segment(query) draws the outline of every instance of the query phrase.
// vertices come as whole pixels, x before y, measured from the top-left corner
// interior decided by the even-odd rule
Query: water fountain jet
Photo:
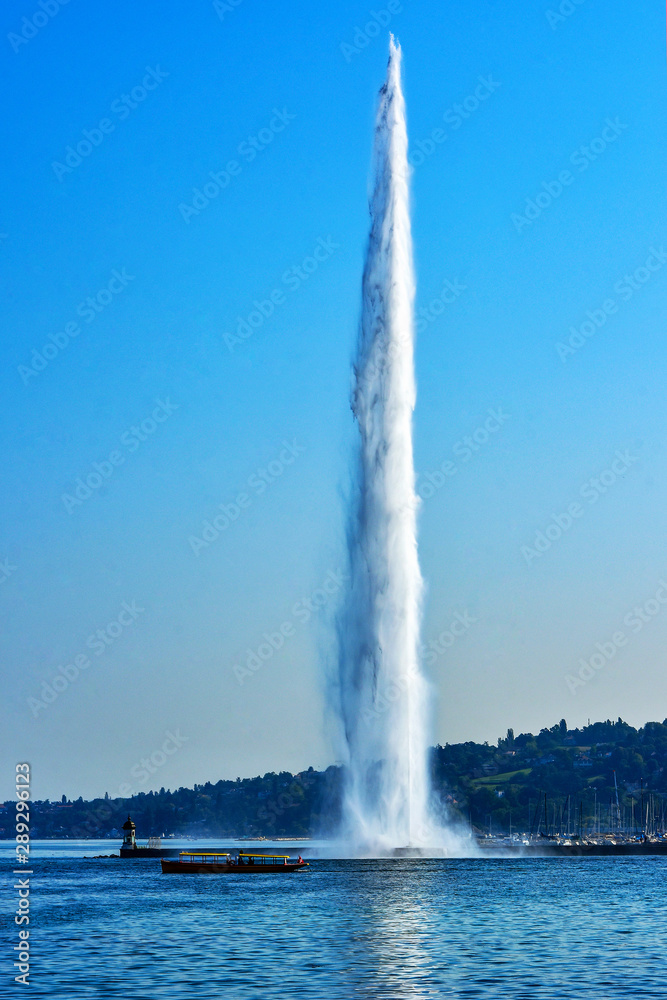
[[[375,132],[372,193],[370,202],[371,226],[362,284],[362,312],[354,369],[352,407],[360,435],[355,504],[350,520],[348,541],[350,586],[338,629],[340,713],[348,760],[343,796],[343,838],[361,852],[419,847],[434,829],[429,817],[427,687],[419,662],[422,585],[417,549],[415,474],[413,460],[412,421],[415,402],[413,305],[415,291],[409,206],[409,175],[405,105],[401,85],[401,50],[391,36],[387,79],[381,90]]]

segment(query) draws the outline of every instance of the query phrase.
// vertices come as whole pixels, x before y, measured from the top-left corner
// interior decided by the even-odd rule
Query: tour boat
[[[298,861],[287,856],[255,854],[241,852],[235,857],[227,853],[180,852],[178,860],[161,859],[162,873],[194,874],[198,873],[215,874],[287,873],[305,868],[309,865],[299,856]]]

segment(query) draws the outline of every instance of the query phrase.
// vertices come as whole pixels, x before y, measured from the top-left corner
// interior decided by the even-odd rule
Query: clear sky
[[[35,797],[111,795],[332,762],[324,718],[324,665],[331,654],[331,621],[343,584],[344,504],[355,435],[349,408],[350,362],[359,314],[361,271],[368,225],[367,189],[375,100],[385,72],[388,31],[402,43],[412,162],[419,322],[415,451],[421,494],[420,551],[427,592],[423,633],[434,696],[434,741],[494,740],[505,733],[621,715],[635,725],[667,716],[665,691],[667,475],[665,416],[667,277],[664,13],[658,4],[582,3],[498,2],[388,3],[329,2],[98,3],[19,0],[3,9],[0,56],[5,84],[0,235],[3,296],[0,383],[3,404],[0,533],[3,699],[1,795],[12,795],[14,761],[31,761]]]

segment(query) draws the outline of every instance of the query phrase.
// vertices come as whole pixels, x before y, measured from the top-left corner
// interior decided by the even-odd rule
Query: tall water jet
[[[427,765],[427,688],[419,663],[422,585],[417,548],[415,479],[412,440],[412,419],[415,402],[413,301],[415,291],[409,206],[409,177],[405,107],[401,84],[401,50],[391,36],[387,80],[381,90],[375,130],[370,233],[363,276],[361,321],[355,360],[352,406],[361,437],[354,505],[348,531],[350,585],[338,628],[339,648],[338,674],[341,722],[348,756],[343,794],[343,836],[359,850],[384,850],[423,843],[428,829],[429,784]]]

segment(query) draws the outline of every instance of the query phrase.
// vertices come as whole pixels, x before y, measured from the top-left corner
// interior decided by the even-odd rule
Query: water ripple
[[[113,863],[67,858],[50,858],[34,862],[31,902],[31,994],[36,997],[122,997],[127,1000],[177,1000],[198,995],[246,1000],[291,997],[336,1000],[429,1000],[436,997],[471,1000],[611,1000],[664,997],[664,965],[661,950],[667,931],[667,917],[660,902],[667,858],[475,860],[314,861],[309,872],[287,877],[256,875],[251,878],[162,876],[156,862]],[[5,956],[16,941],[15,929],[3,934]]]

